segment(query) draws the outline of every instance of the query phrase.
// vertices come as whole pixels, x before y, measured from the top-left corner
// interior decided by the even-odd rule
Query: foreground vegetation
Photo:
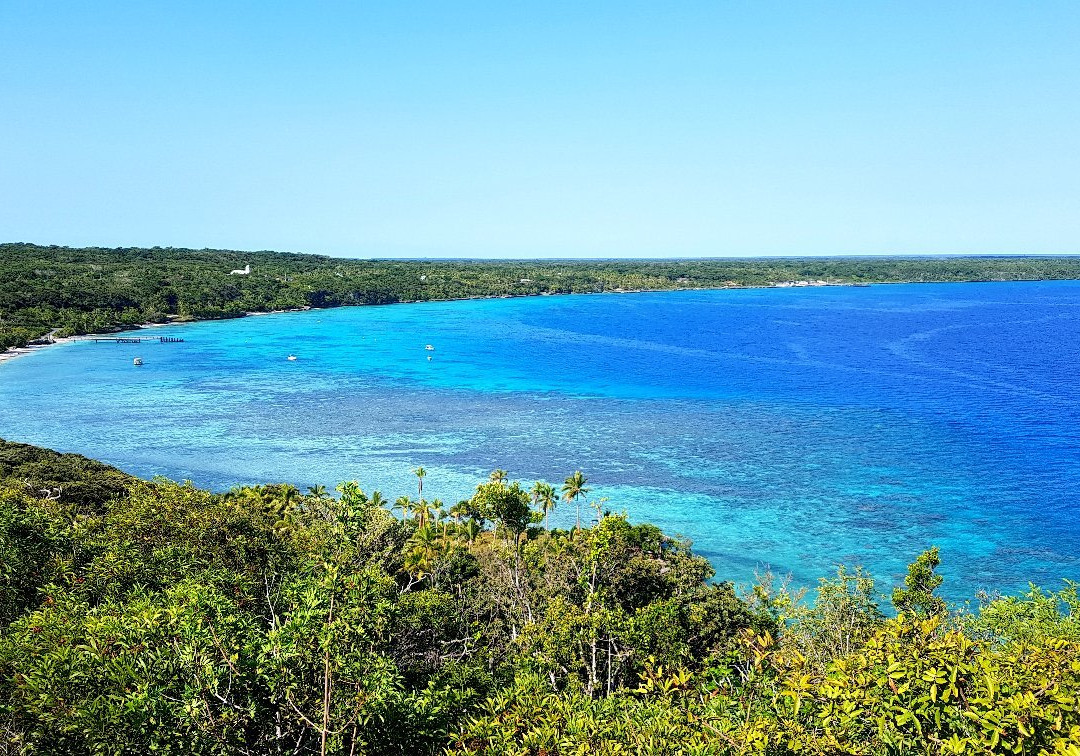
[[[24,345],[55,331],[58,336],[105,331],[165,320],[235,317],[250,312],[307,307],[326,307],[468,297],[763,285],[800,280],[842,282],[1017,280],[1080,278],[1080,259],[1060,257],[845,258],[728,260],[531,262],[517,261],[364,261],[285,253],[171,249],[81,249],[23,244],[0,244],[0,350]],[[251,275],[229,275],[250,264]]]
[[[740,596],[685,544],[648,525],[634,525],[589,499],[587,479],[577,472],[558,488],[542,483],[525,488],[497,471],[467,500],[450,507],[423,497],[424,470],[417,469],[417,494],[388,501],[347,482],[336,496],[274,484],[216,494],[162,480],[146,482],[83,458],[0,441],[0,753],[15,754],[753,754],[1080,754],[1080,604],[1075,583],[1058,592],[985,600],[976,613],[951,613],[938,597],[937,550],[920,555],[890,601],[898,614],[887,618],[871,577],[856,569],[822,581],[812,605],[764,582]],[[568,531],[544,527],[555,506],[568,507],[587,525]]]

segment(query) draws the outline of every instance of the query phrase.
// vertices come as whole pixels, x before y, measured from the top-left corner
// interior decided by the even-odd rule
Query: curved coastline
[[[1080,285],[1073,281],[1029,287],[876,287],[872,290],[645,293],[640,297],[588,297],[447,303],[262,317],[143,332],[155,346],[145,369],[130,368],[142,346],[72,345],[0,372],[1,435],[99,458],[149,478],[159,474],[223,491],[243,482],[281,480],[330,486],[354,476],[383,491],[400,489],[416,464],[429,469],[431,492],[456,502],[488,467],[506,464],[529,479],[551,479],[579,467],[594,476],[599,492],[636,517],[691,536],[724,574],[750,579],[743,554],[760,554],[779,570],[809,581],[849,554],[888,575],[903,567],[894,559],[942,539],[950,570],[963,559],[974,570],[964,590],[1010,583],[1019,574],[1045,581],[1077,572],[1060,549],[1028,555],[1029,532],[1055,532],[1058,544],[1073,544],[1080,533],[1063,519],[1068,493],[1080,486],[1080,469],[1063,466],[1059,451],[1080,406],[1064,363],[1049,346],[1073,330]],[[937,358],[914,362],[884,347],[896,336],[932,330],[946,322],[973,326],[941,332],[945,341],[918,343]],[[1038,363],[1045,393],[1013,390],[1015,365]],[[1069,317],[1016,323],[1016,305],[1062,314]],[[1014,533],[1004,533],[984,513],[1008,510]],[[159,333],[184,336],[188,347],[156,349]],[[972,360],[993,373],[964,379]],[[798,541],[779,536],[790,526],[804,534]],[[1046,425],[1049,407],[1062,419]],[[431,362],[423,344],[439,348]],[[1046,338],[1027,338],[1038,327]]]
[[[427,302],[446,302],[503,299],[657,293],[671,292],[784,289],[831,288],[866,288],[874,286],[992,283],[1032,283],[1080,279],[1037,278],[1033,279],[975,279],[963,281],[943,280],[820,283],[773,282],[768,285],[734,285],[714,287],[707,286],[666,288],[615,289],[591,292],[550,292],[468,296],[417,300],[405,299],[394,302],[371,304],[349,304],[320,307],[309,306],[284,309],[247,311],[230,317],[194,317],[182,319],[172,315],[166,322],[147,322],[130,326],[115,327],[107,330],[55,338],[55,331],[23,347],[10,347],[0,353],[0,364],[57,345],[86,339],[173,325],[181,325],[219,320],[231,320],[240,318],[316,310],[331,310],[352,307],[379,307]]]
[[[182,319],[174,315],[164,322],[148,322],[125,327],[116,327],[108,330],[55,338],[53,332],[24,347],[12,347],[0,352],[0,363],[33,353],[49,347],[96,337],[101,337],[153,328],[223,320],[234,320],[243,318],[318,310],[332,310],[354,307],[380,307],[431,302],[448,302],[499,299],[512,299],[566,296],[617,294],[655,293],[681,291],[718,291],[732,289],[757,289],[782,288],[774,284],[769,286],[685,287],[666,289],[619,289],[595,292],[543,292],[536,294],[481,295],[420,300],[405,299],[394,302],[375,304],[350,304],[321,307],[305,307],[269,310],[246,311],[231,317],[195,317]],[[828,284],[832,286],[850,286],[867,284]]]

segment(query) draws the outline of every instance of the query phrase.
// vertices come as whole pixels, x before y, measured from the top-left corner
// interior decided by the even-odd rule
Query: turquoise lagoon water
[[[581,468],[609,508],[686,536],[713,561],[719,577],[747,583],[765,565],[806,585],[843,563],[869,566],[885,589],[902,576],[905,563],[931,543],[941,546],[949,596],[969,597],[980,588],[1015,591],[1031,580],[1050,587],[1080,576],[1080,523],[1075,512],[1080,484],[1080,282],[1045,282],[743,290],[497,299],[314,311],[175,326],[146,333],[184,337],[184,344],[68,344],[0,364],[0,436],[96,457],[143,476],[164,475],[220,490],[236,484],[284,480],[304,486],[354,479],[391,497],[416,491],[411,468],[426,466],[425,494],[454,503],[497,466],[516,479],[559,481]],[[556,514],[562,525],[574,521],[565,505]]]

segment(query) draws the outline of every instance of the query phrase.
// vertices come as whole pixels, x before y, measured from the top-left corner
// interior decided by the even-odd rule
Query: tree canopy
[[[475,495],[446,512],[434,502],[405,500],[400,519],[385,508],[388,500],[349,482],[335,493],[274,483],[214,493],[164,480],[143,481],[84,458],[0,441],[0,733],[5,754],[163,754],[789,754],[1002,753],[1075,755],[1080,747],[1080,619],[1075,588],[985,600],[979,612],[937,610],[936,551],[915,559],[895,616],[886,616],[870,574],[845,568],[821,583],[813,603],[764,581],[745,591],[716,579],[710,564],[684,541],[618,514],[602,513],[592,525],[569,531],[545,528],[527,490],[504,474],[479,483]]]
[[[835,283],[1014,280],[1080,278],[1080,259],[1065,257],[820,258],[568,261],[356,260],[304,254],[165,248],[73,248],[12,243],[0,244],[0,350],[27,344],[54,331],[60,335],[104,332],[150,322],[236,317],[245,313],[309,307],[314,308],[477,297],[755,286],[797,281],[824,281]],[[230,275],[249,266],[249,275]]]

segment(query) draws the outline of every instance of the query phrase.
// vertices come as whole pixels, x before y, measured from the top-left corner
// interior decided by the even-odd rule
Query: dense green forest
[[[918,281],[1025,280],[1080,277],[1080,258],[1056,257],[839,258],[648,261],[413,261],[353,260],[297,254],[161,248],[141,249],[70,248],[24,244],[0,244],[0,350],[23,345],[54,331],[59,335],[90,333],[166,320],[235,317],[247,312],[474,297],[627,290],[757,286],[804,280],[840,283]],[[250,275],[229,275],[250,264]]]
[[[983,597],[974,611],[949,608],[937,596],[939,555],[934,548],[917,557],[887,601],[865,571],[841,568],[808,602],[766,579],[743,591],[717,581],[707,560],[651,525],[634,525],[589,496],[587,477],[575,472],[563,484],[519,484],[499,470],[454,506],[424,499],[422,468],[414,490],[394,499],[344,483],[337,494],[277,484],[213,493],[163,480],[144,481],[85,458],[0,441],[0,754],[530,754],[1080,754],[1080,601],[1075,584],[1016,597]],[[548,529],[545,514],[566,507],[582,525],[569,530]]]

